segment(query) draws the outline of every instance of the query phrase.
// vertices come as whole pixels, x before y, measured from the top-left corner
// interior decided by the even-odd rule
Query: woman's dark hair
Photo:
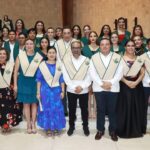
[[[48,46],[47,53],[50,49],[54,49],[57,54],[57,51],[55,47],[53,46]]]
[[[125,18],[121,17],[119,18],[118,18],[117,22],[118,24],[120,20],[123,20],[125,23]]]
[[[91,30],[90,24],[89,26],[88,24],[83,26],[83,31],[85,27],[87,27]]]
[[[135,47],[135,42],[131,39],[129,40],[125,43],[125,48],[129,42],[133,42]]]
[[[17,28],[17,22],[20,21],[22,22],[22,30],[26,29],[25,28],[25,25],[23,20],[21,19],[17,19],[15,23],[15,31]]]
[[[81,39],[82,35],[82,33],[81,29],[79,25],[74,25],[72,28],[73,38],[74,36],[74,29],[76,26],[79,30],[79,34],[77,35],[77,39]]]
[[[35,26],[34,26],[36,34],[37,34],[37,24],[40,23],[43,25],[43,29],[42,30],[43,34],[45,34],[45,29],[44,22],[39,20],[35,23]]]
[[[57,30],[61,30],[63,33],[63,28],[59,27],[58,26],[55,30],[56,33]],[[60,38],[56,35],[55,34],[55,39],[58,40]]]
[[[101,31],[99,37],[103,37],[104,36],[104,32],[103,31],[106,26],[107,26],[109,30],[109,34],[108,34],[110,38],[111,36],[111,29],[109,25],[103,25],[101,29]]]
[[[135,35],[135,30],[136,28],[140,28],[141,32],[141,35],[139,36],[143,37],[144,35],[143,30],[141,25],[138,25],[134,26],[132,34],[132,38],[137,35]]]
[[[50,44],[49,43],[49,39],[46,37],[42,37],[40,41],[40,48],[42,51],[42,47],[41,43],[43,39],[47,40],[48,44],[47,50]]]
[[[6,57],[7,55],[6,61],[8,61],[10,57],[10,53],[4,48],[1,48],[0,51],[5,51],[6,53]]]
[[[90,39],[89,39],[91,34],[94,33],[97,37],[96,44],[99,45],[98,39],[98,35],[96,31],[92,31],[89,33],[88,44],[91,44]]]

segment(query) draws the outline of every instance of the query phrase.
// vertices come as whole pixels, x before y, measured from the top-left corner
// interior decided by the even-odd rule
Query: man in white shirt
[[[12,31],[9,31],[9,41],[5,42],[4,44],[4,48],[10,53],[10,57],[9,61],[11,62],[15,62],[16,59],[19,53],[19,44],[17,40],[16,39],[15,31],[14,30],[10,30]]]
[[[144,129],[143,133],[146,133],[147,125],[147,114],[148,106],[148,102],[150,95],[150,38],[149,40],[148,38],[147,43],[148,52],[147,52],[141,56],[141,57],[145,55],[146,59],[145,60],[145,69],[146,69],[144,78],[143,79],[143,84],[145,95],[145,101],[143,101],[145,104],[145,109],[144,107],[145,111],[144,118],[143,124],[144,122],[143,127],[143,131]]]
[[[88,69],[89,67],[89,59],[84,56],[81,55],[81,49],[82,45],[80,41],[74,41],[71,43],[71,47],[72,55],[70,54],[66,55],[64,59],[63,60],[63,75],[65,82],[67,86],[68,105],[69,107],[69,129],[67,133],[70,137],[73,133],[75,128],[76,111],[77,103],[77,99],[79,99],[79,103],[81,110],[81,115],[82,117],[84,134],[87,136],[90,134],[88,127],[88,87],[90,86],[91,82]]]
[[[67,27],[64,27],[63,30],[63,38],[58,40],[59,41],[55,42],[55,47],[57,51],[57,59],[58,61],[62,61],[65,55],[69,53],[71,53],[71,43],[74,39],[73,40],[72,35],[71,28]],[[63,100],[63,101],[65,116],[68,116],[67,105],[67,97],[65,93],[65,96]]]
[[[55,36],[55,31],[53,27],[49,27],[47,30],[47,36],[49,40],[49,44],[51,44],[48,46],[52,46],[51,47],[55,45],[56,39],[54,38]]]
[[[95,139],[97,140],[101,139],[104,134],[105,128],[105,119],[106,111],[107,111],[109,119],[109,131],[111,138],[114,142],[118,140],[116,133],[116,105],[117,101],[118,93],[120,89],[119,82],[121,79],[123,75],[123,68],[121,64],[120,65],[121,56],[115,53],[111,52],[110,51],[111,44],[109,39],[103,38],[100,42],[100,47],[101,51],[97,54],[93,55],[90,63],[90,72],[91,78],[93,82],[93,90],[95,95],[97,107],[97,134],[95,135]]]

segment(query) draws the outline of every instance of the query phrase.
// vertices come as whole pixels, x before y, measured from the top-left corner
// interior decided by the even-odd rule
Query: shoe
[[[85,127],[83,128],[85,136],[89,136],[90,134],[89,128],[87,127]]]
[[[69,130],[67,132],[68,136],[71,136],[73,134],[74,130],[73,128],[69,128]]]
[[[110,132],[111,139],[114,141],[118,141],[118,139],[117,135],[113,132],[111,134]]]
[[[100,140],[104,134],[104,132],[98,131],[95,136],[95,140]]]

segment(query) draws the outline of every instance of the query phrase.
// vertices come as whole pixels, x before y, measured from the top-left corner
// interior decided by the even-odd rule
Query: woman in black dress
[[[8,52],[4,49],[0,49],[0,85],[0,124],[2,131],[3,132],[7,132],[11,130],[11,127],[18,125],[22,120],[22,108],[21,104],[17,103],[15,98],[13,88],[13,84],[12,77],[14,64],[8,62],[9,56]]]
[[[123,138],[129,138],[142,137],[143,135],[143,128],[142,128],[144,109],[143,108],[144,103],[143,99],[144,95],[143,87],[141,82],[144,76],[145,71],[143,67],[143,63],[140,57],[135,55],[135,46],[134,42],[130,40],[126,44],[125,50],[126,48],[126,50],[122,60],[123,66],[124,76],[121,81],[120,84],[120,90],[117,109],[117,114],[118,136],[122,137]],[[140,67],[136,67],[138,66],[134,64],[136,63]]]

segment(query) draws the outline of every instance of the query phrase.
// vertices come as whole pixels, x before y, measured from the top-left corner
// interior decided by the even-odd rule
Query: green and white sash
[[[60,85],[59,83],[59,79],[62,73],[61,68],[61,66],[59,62],[56,63],[56,66],[55,75],[53,76],[47,66],[45,61],[44,61],[40,64],[39,68],[45,80],[50,87],[56,87]]]
[[[144,60],[139,56],[138,55],[135,61],[131,67],[129,67],[124,59],[122,59],[123,68],[123,72],[124,76],[133,76],[133,77],[137,75],[139,72],[144,63]]]
[[[5,88],[10,86],[12,76],[14,65],[14,64],[12,61],[11,63],[9,62],[8,61],[5,67],[4,74],[2,75],[1,71],[0,74],[0,88]]]
[[[32,63],[29,63],[26,52],[24,51],[20,51],[19,56],[18,54],[20,63],[24,76],[33,77],[34,76],[37,69],[39,65],[43,58],[38,52],[36,54],[31,62]]]
[[[80,66],[78,70],[76,69],[72,61],[71,55],[68,55],[64,57],[63,62],[69,76],[71,80],[84,80],[85,77],[88,71],[89,65],[89,59],[85,57],[84,61],[83,62]]]
[[[116,72],[121,60],[121,56],[120,55],[116,53],[112,53],[112,55],[108,66],[106,68],[103,61],[101,57],[100,52],[98,53],[94,55],[93,54],[92,61],[97,72],[100,78],[100,79],[105,80],[111,80],[114,76]]]

